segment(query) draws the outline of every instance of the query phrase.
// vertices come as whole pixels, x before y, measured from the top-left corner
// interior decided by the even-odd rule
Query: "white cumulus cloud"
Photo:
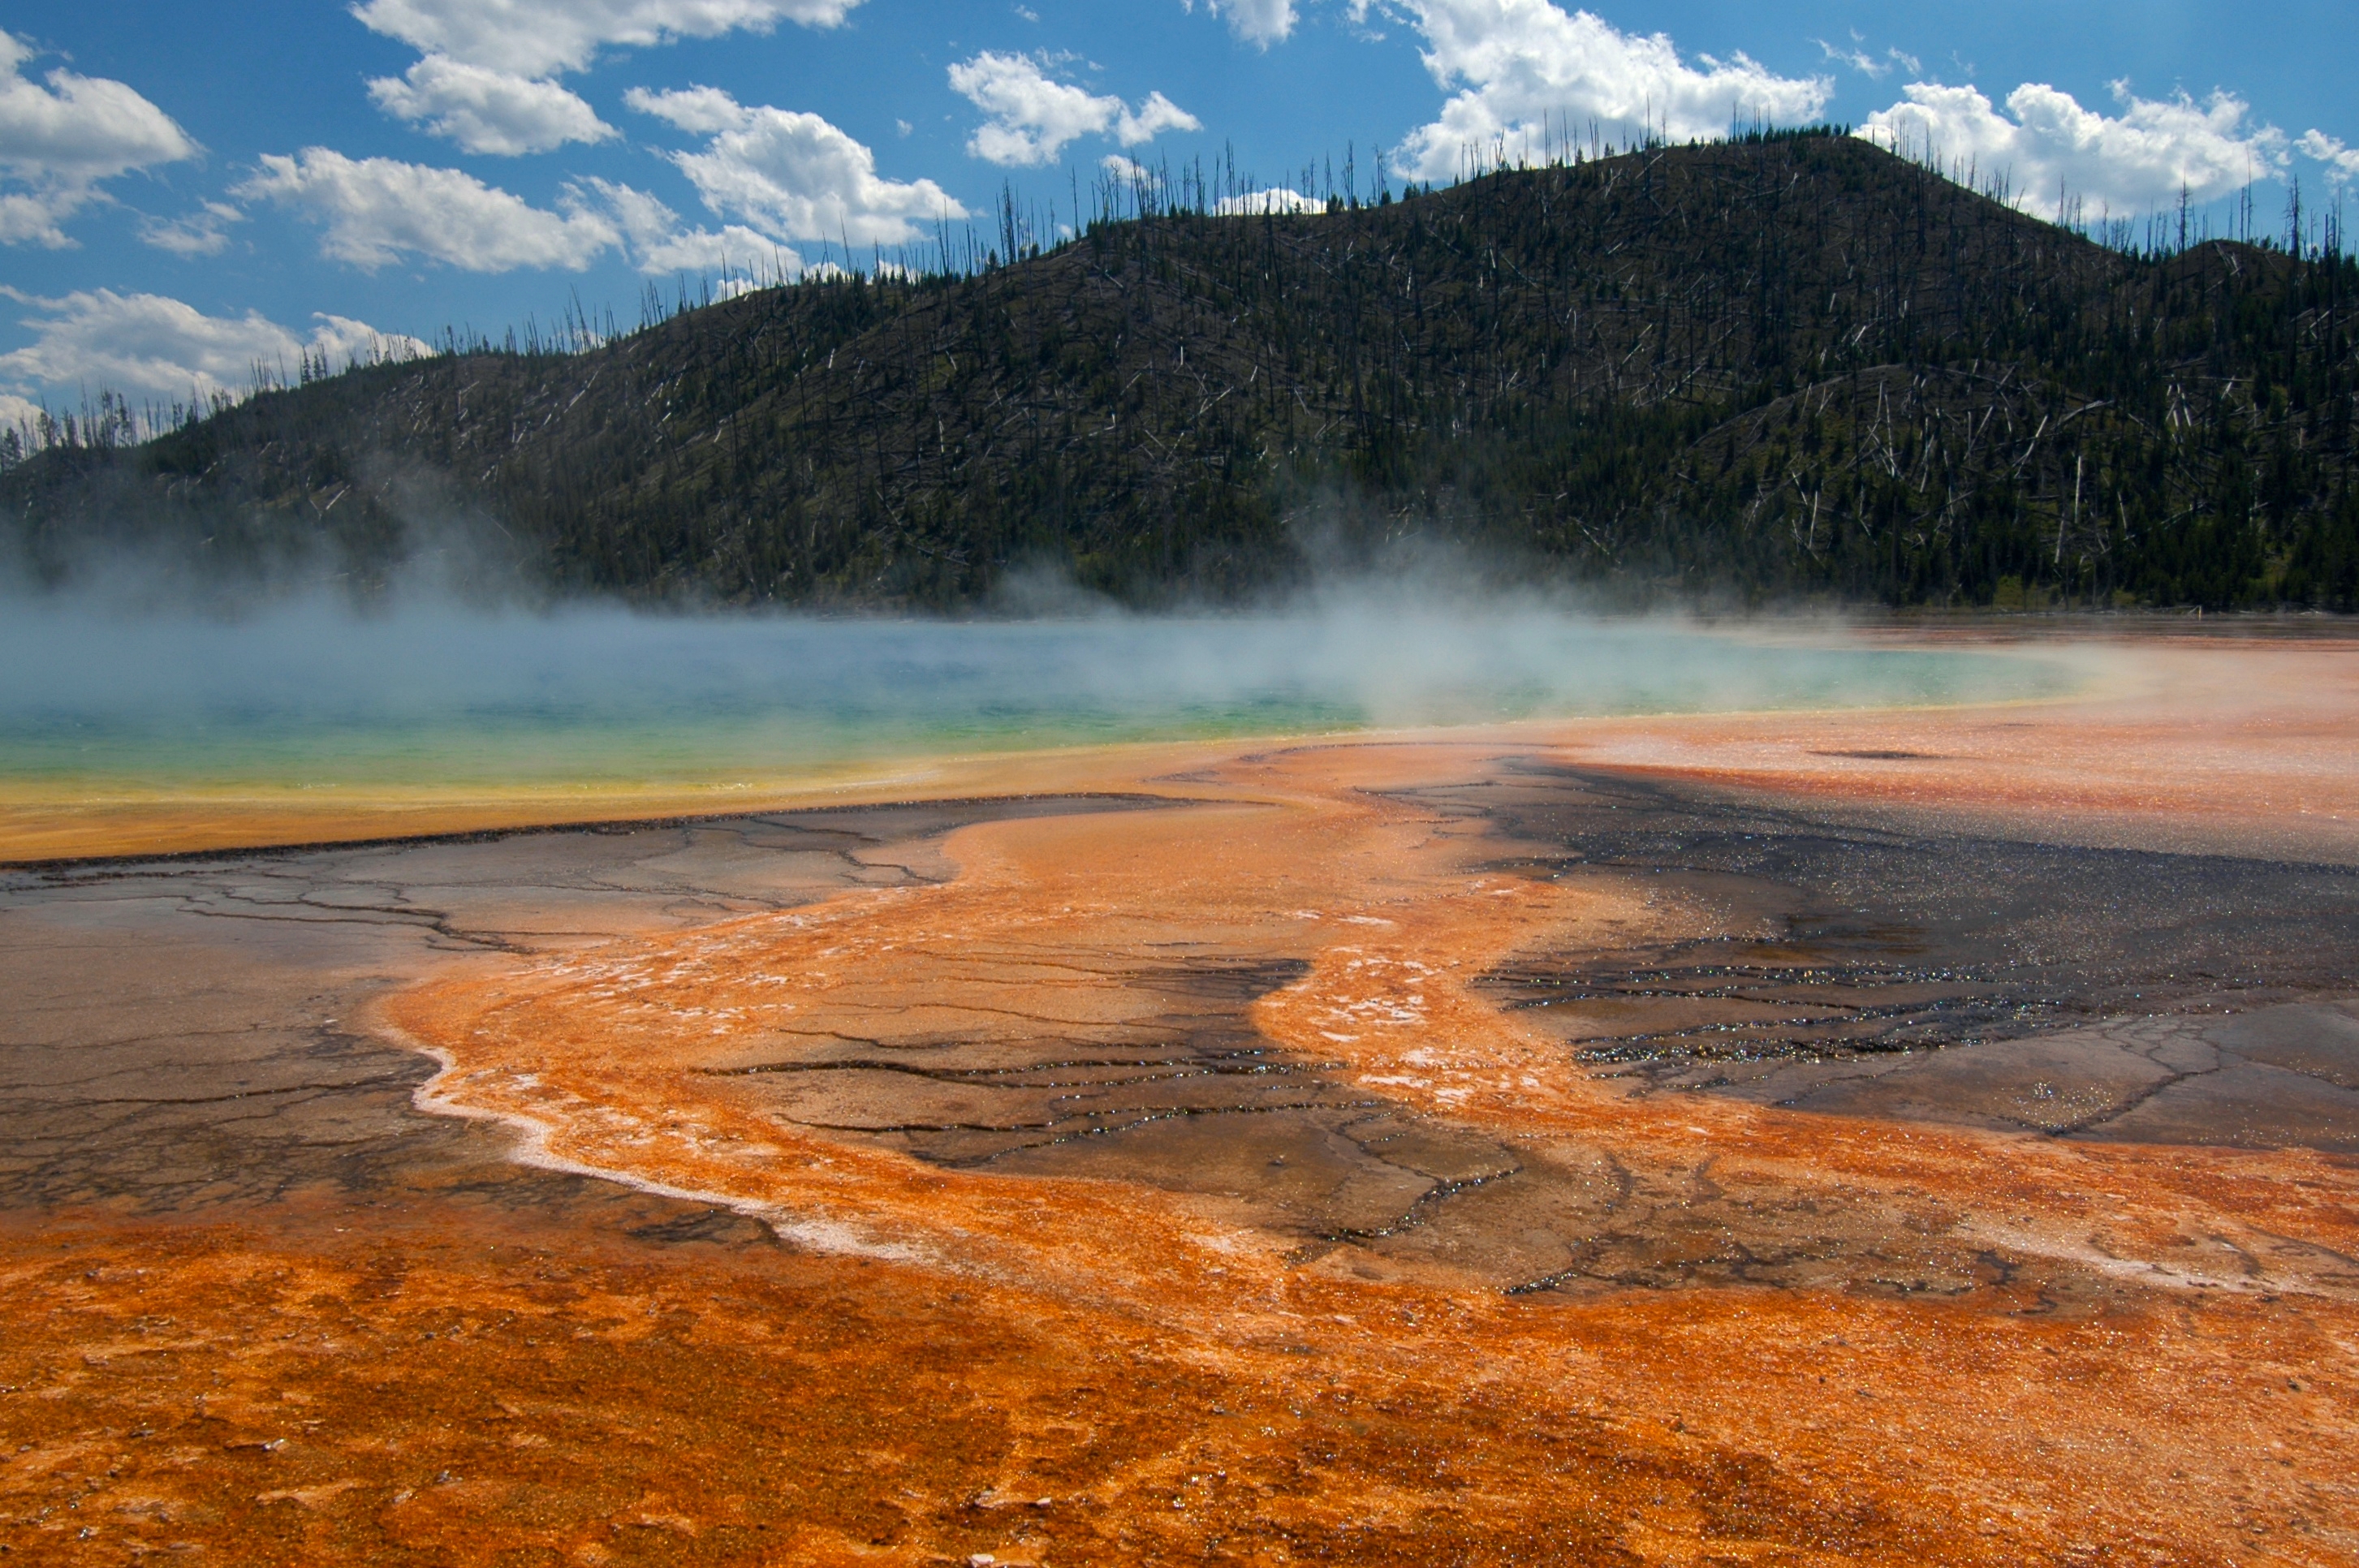
[[[25,42],[0,31],[0,165],[22,178],[91,181],[193,157],[197,145],[162,111],[124,82],[80,76],[60,68],[48,72],[45,86],[25,80],[18,68],[34,53]]]
[[[1425,38],[1424,63],[1444,89],[1457,88],[1436,120],[1410,134],[1395,161],[1401,174],[1424,178],[1451,178],[1469,164],[1542,156],[1553,138],[1593,134],[1625,145],[1648,133],[1676,140],[1720,136],[1740,123],[1794,124],[1818,118],[1833,89],[1826,78],[1782,78],[1739,52],[1724,61],[1705,55],[1688,64],[1666,35],[1628,35],[1587,11],[1567,12],[1547,0],[1400,0],[1399,7]]]
[[[1326,205],[1323,200],[1305,196],[1297,190],[1284,188],[1273,188],[1220,199],[1214,206],[1217,215],[1282,215],[1305,212],[1325,212]]]
[[[1125,146],[1134,146],[1151,139],[1166,130],[1192,131],[1201,130],[1201,121],[1171,102],[1157,90],[1134,111],[1126,110],[1117,118],[1114,129],[1116,139]]]
[[[0,357],[0,376],[26,387],[109,388],[128,395],[185,399],[251,390],[258,365],[274,376],[292,374],[302,355],[325,356],[333,366],[375,357],[406,357],[429,351],[426,344],[404,335],[384,333],[362,321],[320,313],[307,337],[250,310],[242,317],[211,317],[180,300],[163,296],[98,289],[47,298],[4,291],[38,312],[23,319],[36,341]]]
[[[1294,0],[1206,0],[1207,10],[1223,18],[1237,37],[1264,48],[1289,38],[1298,19]]]
[[[1117,96],[1092,94],[1081,87],[1050,79],[1040,62],[1028,56],[987,51],[949,68],[950,85],[991,116],[969,139],[966,149],[973,156],[1002,166],[1042,165],[1054,161],[1068,144],[1082,136],[1110,135],[1125,146],[1138,145],[1167,130],[1199,130],[1201,123],[1157,91],[1133,111]]]
[[[657,92],[633,87],[625,93],[625,104],[635,111],[665,120],[679,129],[697,134],[712,134],[743,127],[747,122],[747,112],[728,92],[701,86],[679,90]]]
[[[86,186],[54,186],[27,190],[0,190],[0,244],[36,243],[52,248],[67,248],[75,243],[64,232],[63,223],[99,195],[93,188]]]
[[[767,32],[783,19],[818,27],[836,26],[861,0],[361,0],[352,13],[373,30],[414,45],[425,55],[401,77],[372,80],[370,93],[386,112],[455,141],[470,153],[505,155],[545,152],[570,142],[596,142],[615,135],[585,101],[553,79],[561,72],[586,70],[603,46],[646,47],[743,30]]]
[[[2055,219],[2073,199],[2086,210],[2127,213],[2168,207],[2184,191],[2195,201],[2211,200],[2279,171],[2287,163],[2286,138],[2277,128],[2251,124],[2246,103],[2223,92],[2200,103],[2183,94],[2162,100],[2139,99],[2118,81],[2112,87],[2121,113],[2114,117],[2085,108],[2070,94],[2047,84],[2026,82],[2007,96],[2004,114],[1976,87],[1910,83],[1902,102],[1868,116],[1859,134],[1951,170],[1971,168],[1980,180],[2004,179],[2017,205],[2038,216]]]
[[[737,224],[725,225],[720,232],[684,229],[677,213],[658,198],[625,185],[593,178],[587,182],[604,200],[622,230],[632,263],[643,273],[653,276],[683,273],[720,275],[725,285],[734,275],[748,272],[766,278],[792,279],[806,271],[801,255],[774,239]]]
[[[510,156],[547,151],[570,142],[594,143],[618,135],[581,97],[552,81],[535,80],[430,53],[411,66],[403,77],[374,79],[368,86],[372,98],[386,113],[453,140],[468,153]]]
[[[139,237],[146,243],[186,258],[217,254],[228,245],[227,226],[243,221],[245,214],[235,207],[223,202],[207,201],[196,211],[178,219],[143,217],[139,225]]]
[[[1866,52],[1858,33],[1854,32],[1850,46],[1839,47],[1822,38],[1815,40],[1829,61],[1848,66],[1859,72],[1873,78],[1880,78],[1889,73],[1893,63],[1891,59],[1881,59]]]
[[[0,189],[0,243],[37,243],[57,248],[71,243],[61,224],[100,197],[99,180],[191,157],[200,148],[163,111],[124,82],[79,75],[61,68],[49,71],[39,83],[25,78],[20,69],[36,52],[24,41],[0,30],[0,171],[10,189]]]
[[[712,38],[739,29],[766,33],[782,20],[822,27],[838,25],[860,0],[361,0],[352,13],[371,29],[410,44],[420,51],[530,79],[585,69],[603,46],[649,47],[685,38]]]
[[[30,431],[37,428],[42,409],[37,402],[16,394],[0,392],[0,431],[17,429]]]
[[[2349,147],[2341,140],[2313,128],[2306,132],[2297,144],[2303,154],[2326,165],[2328,180],[2341,186],[2359,178],[2359,148]]]
[[[679,92],[631,91],[625,101],[633,109],[711,137],[701,150],[669,155],[714,213],[737,219],[761,233],[780,240],[842,240],[855,244],[900,244],[920,237],[922,223],[969,216],[966,210],[931,179],[899,182],[879,176],[872,150],[817,114],[744,104],[716,89],[694,88]]]
[[[473,272],[500,272],[523,267],[582,269],[622,239],[614,220],[577,200],[562,213],[539,209],[463,171],[380,158],[353,159],[328,148],[310,147],[294,157],[266,155],[256,174],[238,187],[235,195],[292,206],[324,225],[323,253],[370,270],[412,254]]]

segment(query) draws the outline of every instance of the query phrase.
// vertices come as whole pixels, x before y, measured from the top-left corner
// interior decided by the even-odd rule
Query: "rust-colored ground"
[[[61,1563],[185,1550],[223,1561],[1143,1562],[2347,1563],[2359,1548],[2359,1162],[2335,1152],[2083,1141],[1628,1091],[1485,997],[1483,978],[1518,952],[1602,951],[1713,929],[1714,909],[1633,876],[1542,877],[1501,871],[1486,825],[1420,804],[1419,785],[1482,784],[1515,759],[1554,758],[1929,822],[2007,823],[2069,840],[2254,849],[2347,865],[2359,847],[2359,650],[2232,644],[2123,647],[2105,694],[2076,704],[1946,713],[1615,721],[1518,733],[1137,753],[1008,765],[1047,784],[1168,795],[1170,808],[978,823],[946,842],[956,877],[561,949],[456,959],[385,1001],[375,1024],[442,1060],[421,1105],[514,1128],[520,1159],[759,1219],[785,1246],[643,1246],[589,1223],[425,1197],[370,1206],[318,1191],[192,1222],[92,1213],[21,1215],[0,1240],[0,1550]],[[1141,976],[1269,974],[1242,1008],[1277,1060],[1320,1064],[1321,1106],[1364,1105],[1434,1184],[1382,1226],[1308,1224],[1288,1174],[1313,1152],[1292,1101],[1209,1108],[1142,1087],[1143,1131],[1098,1121],[1050,1139],[1053,1102],[1140,1068],[1167,1003]],[[1548,1261],[1589,1200],[1669,1191],[1645,1239],[1668,1289],[1560,1276]],[[990,1075],[1032,1075],[1050,1091],[1037,1145],[951,1159],[962,1136],[1025,1140],[978,1098]],[[1777,1283],[1745,1283],[1745,1263],[1776,1251]]]
[[[2080,645],[2096,688],[2087,699],[1982,709],[1821,716],[1806,724],[1775,715],[1596,725],[1568,750],[1586,761],[1748,787],[1897,806],[1941,807],[1951,817],[2061,832],[2091,840],[2349,859],[2359,843],[2359,649],[2348,641],[2268,642],[2123,637]]]

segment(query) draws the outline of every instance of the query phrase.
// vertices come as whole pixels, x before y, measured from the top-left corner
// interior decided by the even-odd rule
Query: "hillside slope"
[[[265,395],[140,446],[51,449],[0,476],[0,501],[36,573],[60,581],[94,555],[136,540],[228,575],[292,559],[374,579],[444,518],[479,518],[560,589],[783,602],[953,605],[984,593],[1009,567],[1046,559],[1127,599],[1236,591],[1297,572],[1313,534],[1338,546],[1424,532],[1638,593],[1814,594],[1892,602],[2359,603],[2359,497],[2353,485],[2359,265],[2218,243],[2158,260],[2129,257],[2010,211],[1854,138],[1809,133],[1501,174],[1382,206],[1288,218],[1169,214],[1097,227],[1067,246],[968,278],[811,283],[742,295],[579,354],[470,353],[359,370]]]

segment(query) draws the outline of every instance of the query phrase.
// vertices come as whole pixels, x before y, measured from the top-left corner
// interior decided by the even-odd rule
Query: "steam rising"
[[[2057,662],[1997,654],[1908,652],[1875,647],[1836,632],[1726,633],[1670,621],[1586,617],[1540,597],[1473,597],[1364,585],[1316,594],[1282,611],[1171,617],[1095,613],[1046,620],[944,622],[639,614],[611,608],[477,612],[440,605],[361,618],[314,600],[230,622],[181,613],[122,617],[66,600],[16,600],[0,625],[0,780],[354,786],[577,781],[584,784],[777,779],[863,759],[1135,740],[1468,723],[1548,716],[1933,702],[2053,693],[2073,677]]]

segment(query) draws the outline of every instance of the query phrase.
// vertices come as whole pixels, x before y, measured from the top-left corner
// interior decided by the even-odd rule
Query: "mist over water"
[[[165,789],[250,784],[307,788],[696,784],[785,778],[873,759],[1020,750],[1092,742],[1468,723],[1537,717],[1944,702],[2055,694],[2077,685],[2078,673],[2056,658],[1998,652],[1922,652],[1877,647],[1832,628],[1723,633],[1676,622],[1586,617],[1536,598],[1424,599],[1404,589],[1319,594],[1285,611],[1172,618],[1103,613],[1053,620],[942,622],[635,613],[610,607],[489,613],[418,605],[367,618],[315,600],[231,622],[179,612],[127,616],[69,600],[17,599],[0,610],[0,784],[62,788],[113,784]]]

